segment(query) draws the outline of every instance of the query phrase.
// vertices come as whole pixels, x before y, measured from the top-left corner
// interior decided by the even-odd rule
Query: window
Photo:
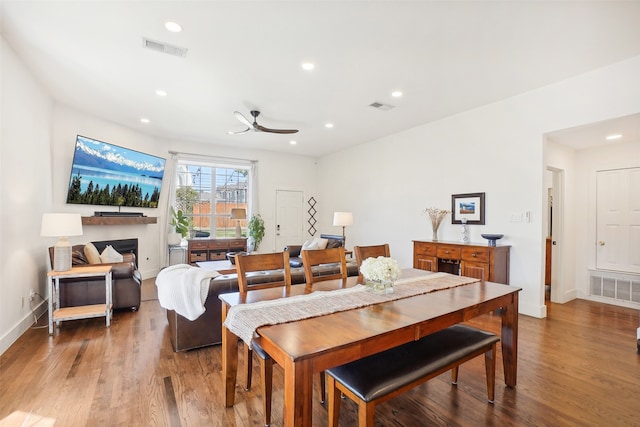
[[[194,237],[213,237],[218,238],[235,237],[236,221],[230,218],[232,208],[244,208],[246,213],[251,211],[250,206],[249,185],[251,177],[251,167],[248,162],[244,164],[221,164],[205,162],[194,160],[178,160],[176,175],[175,199],[174,206],[185,214],[189,219],[190,227],[194,232]],[[246,236],[246,220],[240,220],[243,236]]]

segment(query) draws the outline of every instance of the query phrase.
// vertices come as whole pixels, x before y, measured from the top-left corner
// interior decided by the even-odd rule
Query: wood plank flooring
[[[165,312],[152,296],[143,302],[138,312],[116,312],[110,328],[106,328],[102,318],[65,322],[50,338],[46,328],[30,330],[0,357],[0,420],[17,410],[55,419],[58,426],[262,426],[260,376],[254,363],[254,387],[248,392],[237,386],[235,407],[226,409],[223,404],[220,345],[181,353],[173,352],[169,340]],[[520,315],[519,364],[518,386],[513,390],[504,386],[499,352],[495,405],[487,404],[482,357],[461,366],[458,386],[449,385],[449,374],[444,374],[378,407],[376,411],[376,426],[640,426],[640,356],[636,351],[636,331],[639,321],[639,311],[580,300],[562,305],[550,304],[548,318],[540,320]],[[273,426],[282,425],[283,414],[282,371],[276,366],[274,374]],[[345,398],[342,403],[340,426],[357,426],[356,406]],[[499,317],[487,315],[474,320],[471,324],[499,333]],[[326,409],[314,398],[314,425],[323,426],[327,424]],[[153,286],[153,281],[145,281],[145,287]],[[143,295],[153,295],[149,288]],[[47,324],[44,317],[38,323]]]

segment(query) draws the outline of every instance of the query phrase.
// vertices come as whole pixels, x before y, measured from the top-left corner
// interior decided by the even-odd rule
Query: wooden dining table
[[[289,427],[312,426],[313,375],[326,369],[356,360],[413,341],[437,331],[486,313],[494,312],[501,316],[501,342],[505,385],[515,388],[517,380],[518,304],[518,287],[482,281],[474,283],[368,306],[290,322],[260,327],[257,331],[259,344],[284,369],[284,425]],[[285,288],[256,290],[243,293],[221,294],[223,324],[232,306],[310,293],[310,289],[304,285],[293,285],[288,292]],[[238,359],[238,337],[223,325],[222,346],[222,365],[225,390],[225,405],[229,407],[234,405]],[[357,277],[349,277],[346,281],[334,280],[314,284],[313,291],[338,289],[357,285]],[[433,274],[423,270],[403,269],[402,278]]]

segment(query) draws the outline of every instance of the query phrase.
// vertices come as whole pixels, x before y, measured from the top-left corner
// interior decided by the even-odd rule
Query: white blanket
[[[156,285],[158,289],[158,299],[161,306],[166,309],[175,311],[179,314],[190,320],[196,320],[205,310],[204,303],[207,297],[208,293],[210,279],[216,277],[220,274],[215,271],[207,270],[185,264],[178,264],[162,269],[156,278]]]

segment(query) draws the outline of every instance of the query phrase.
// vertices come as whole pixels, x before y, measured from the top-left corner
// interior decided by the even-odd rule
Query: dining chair
[[[288,291],[291,286],[291,275],[288,251],[260,254],[236,255],[235,260],[239,289],[241,294],[252,290],[283,287]],[[251,386],[253,352],[258,355],[262,380],[263,409],[265,420],[265,426],[270,425],[271,415],[273,360],[260,346],[257,342],[253,342],[253,351],[249,347],[247,342],[244,346],[245,372],[245,389],[249,390]],[[272,270],[283,270],[282,280],[248,284],[248,273],[267,271]]]
[[[329,280],[342,279],[346,285],[347,274],[346,259],[344,246],[337,248],[310,250],[303,250],[302,253],[303,266],[305,275],[306,285],[310,288],[314,283]],[[313,274],[313,267],[323,264],[335,264],[340,263],[340,272],[329,274]]]
[[[371,257],[376,258],[380,256],[386,257],[390,257],[390,250],[388,244],[381,244],[383,245],[363,246],[354,246],[354,250],[359,274],[358,277],[358,283],[364,283],[364,278],[360,272],[361,265],[364,260]]]

